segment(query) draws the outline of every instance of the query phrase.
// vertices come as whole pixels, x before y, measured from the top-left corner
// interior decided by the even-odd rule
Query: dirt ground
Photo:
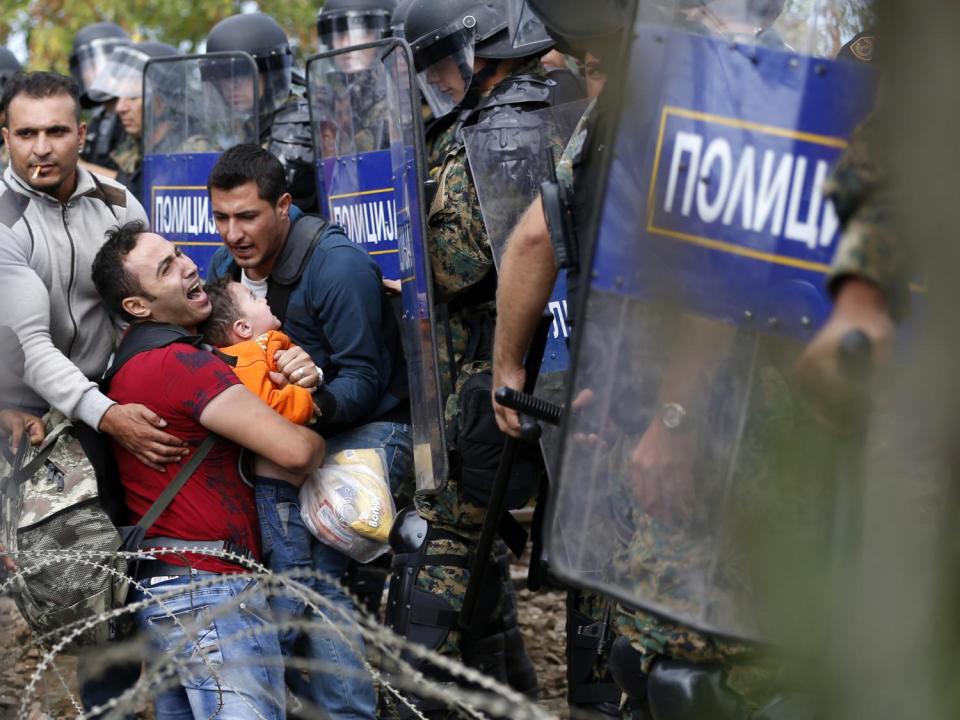
[[[566,718],[565,691],[564,595],[556,592],[534,594],[522,589],[520,593],[520,623],[525,635],[528,651],[538,671],[541,690],[541,705],[559,717]],[[16,717],[22,696],[40,657],[40,651],[30,647],[28,629],[11,599],[0,597],[0,720],[12,720]],[[79,713],[71,704],[61,682],[53,672],[48,672],[41,678],[38,691],[30,709],[30,720],[43,720],[47,718],[74,718]],[[76,661],[72,658],[61,656],[56,665],[63,682],[75,690]],[[516,567],[514,571],[517,578],[521,577],[526,568]],[[144,707],[141,717],[148,718],[153,715]]]

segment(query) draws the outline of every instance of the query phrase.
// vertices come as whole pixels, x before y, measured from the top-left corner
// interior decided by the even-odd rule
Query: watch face
[[[685,415],[685,411],[680,405],[673,403],[669,403],[664,406],[662,416],[662,421],[665,427],[672,430],[679,428],[683,421]]]

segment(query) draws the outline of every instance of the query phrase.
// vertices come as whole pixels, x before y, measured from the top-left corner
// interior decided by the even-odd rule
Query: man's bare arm
[[[200,423],[209,430],[230,440],[294,474],[302,475],[311,472],[320,466],[324,458],[325,446],[323,438],[311,430],[288,421],[240,384],[223,391],[207,404],[200,416]]]
[[[497,299],[497,317],[494,352],[493,389],[505,385],[522,391],[525,378],[523,359],[540,317],[549,300],[558,273],[540,198],[538,197],[524,213],[508,240],[499,268]],[[519,438],[520,425],[517,413],[493,401],[498,425],[502,431]]]

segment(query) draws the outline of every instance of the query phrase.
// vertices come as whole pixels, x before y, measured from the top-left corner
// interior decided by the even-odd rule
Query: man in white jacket
[[[97,383],[117,342],[117,331],[92,282],[91,265],[110,227],[137,219],[147,222],[143,207],[123,186],[78,167],[79,150],[83,147],[86,127],[81,123],[77,84],[71,78],[48,72],[19,73],[6,83],[0,105],[0,115],[6,112],[3,140],[9,150],[10,162],[0,182],[0,322],[17,332],[25,357],[24,387],[14,393],[18,396],[0,398],[3,405],[41,413],[52,406],[78,423],[111,436],[143,462],[155,468],[177,460],[189,452],[177,438],[163,431],[165,421],[147,408],[137,404],[117,405],[99,390]],[[87,709],[116,695],[137,679],[139,666],[110,668],[101,678],[81,678],[81,695]]]
[[[136,219],[147,220],[143,207],[123,186],[77,166],[86,128],[80,121],[76,84],[69,78],[53,73],[39,72],[16,75],[6,86],[0,108],[6,110],[6,126],[1,130],[11,158],[0,184],[0,321],[14,328],[26,355],[24,396],[5,399],[8,403],[38,411],[52,407],[98,431],[106,432],[149,465],[178,460],[186,451],[174,437],[160,430],[165,422],[141,405],[118,406],[98,390],[96,381],[104,370],[118,334],[93,285],[89,268],[110,227]]]

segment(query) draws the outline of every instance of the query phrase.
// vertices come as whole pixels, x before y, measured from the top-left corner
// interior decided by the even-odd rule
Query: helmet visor
[[[142,96],[142,86],[143,72],[148,56],[144,53],[132,47],[119,47],[110,56],[90,86],[89,93],[94,96],[98,96],[122,98],[133,98]]]
[[[473,77],[474,49],[474,32],[472,27],[465,27],[459,23],[448,27],[450,31],[437,33],[424,41],[417,41],[412,49],[418,82],[424,98],[428,103],[434,116],[439,118],[451,112],[465,97]]]
[[[92,91],[92,85],[97,76],[103,68],[115,48],[122,46],[129,45],[130,41],[124,38],[101,38],[90,42],[79,47],[72,58],[73,62],[71,63],[75,78],[81,85],[82,91],[87,92]]]
[[[390,23],[390,15],[384,11],[349,11],[332,17],[321,14],[317,21],[319,48],[321,52],[345,49],[377,41],[388,34]]]
[[[261,81],[260,94],[261,115],[268,115],[279,109],[286,101],[290,93],[292,81],[292,54],[287,53],[257,57],[256,62]]]

